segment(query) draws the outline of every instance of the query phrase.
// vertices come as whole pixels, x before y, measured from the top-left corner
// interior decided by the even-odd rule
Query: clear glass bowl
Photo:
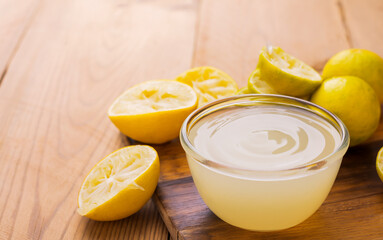
[[[201,197],[212,212],[229,224],[245,229],[257,231],[274,231],[289,228],[302,222],[312,215],[321,205],[329,193],[337,174],[343,157],[349,146],[349,135],[347,129],[340,119],[330,112],[319,106],[307,101],[287,96],[260,94],[247,94],[221,99],[206,105],[190,114],[181,127],[180,140],[185,151],[189,167],[195,184]],[[261,170],[247,166],[234,166],[208,157],[193,145],[190,134],[193,127],[200,126],[210,115],[222,110],[233,108],[257,108],[265,106],[276,108],[292,108],[312,114],[334,127],[339,134],[340,140],[334,151],[326,156],[309,163],[286,169],[270,170]]]

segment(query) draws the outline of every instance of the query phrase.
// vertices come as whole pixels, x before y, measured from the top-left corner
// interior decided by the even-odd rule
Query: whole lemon
[[[344,123],[348,129],[350,134],[350,146],[354,146],[361,143],[369,138],[374,133],[378,126],[380,118],[380,105],[379,100],[373,88],[363,80],[357,77],[351,76],[327,78],[311,97],[311,101],[327,109],[337,115]]]
[[[340,52],[333,56],[326,64],[323,70],[322,76],[324,80],[325,79],[338,76],[356,76],[364,80],[372,86],[378,96],[381,103],[383,102],[383,60],[380,56],[375,53],[368,50],[360,49],[349,49]]]

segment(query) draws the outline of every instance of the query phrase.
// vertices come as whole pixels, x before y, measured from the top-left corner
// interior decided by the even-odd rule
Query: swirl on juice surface
[[[340,143],[341,139],[339,134],[335,127],[315,114],[307,111],[289,107],[284,107],[258,106],[256,107],[235,107],[217,111],[204,118],[195,124],[191,130],[189,137],[195,147],[207,158],[216,162],[220,162],[235,167],[246,168],[260,170],[273,170],[288,169],[300,166],[323,158],[331,154]]]

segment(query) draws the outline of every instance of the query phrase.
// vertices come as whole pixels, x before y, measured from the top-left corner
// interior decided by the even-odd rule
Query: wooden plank
[[[362,48],[370,50],[375,52],[383,57],[383,45],[381,44],[381,40],[383,37],[383,18],[379,17],[383,15],[383,1],[379,0],[368,0],[364,1],[352,0],[338,0],[338,7],[343,19],[343,24],[348,34],[349,39],[350,43],[353,48]]]
[[[207,207],[199,196],[192,180],[182,148],[177,140],[156,147],[162,159],[160,182],[153,200],[157,205],[173,239],[345,239],[379,239],[383,234],[382,224],[383,214],[382,184],[376,173],[375,160],[377,152],[383,144],[383,119],[376,133],[367,143],[349,150],[344,159],[339,174],[330,194],[320,209],[305,222],[288,230],[272,233],[262,233],[246,231],[229,225],[217,218]],[[319,71],[330,57],[337,52],[352,46],[348,35],[350,31],[345,28],[342,12],[337,1],[305,1],[299,0],[277,1],[224,1],[202,1],[197,28],[197,40],[193,66],[211,65],[219,68],[233,76],[241,86],[245,85],[248,77],[257,64],[260,48],[269,42],[280,46],[288,52],[313,66]],[[383,19],[381,14],[374,10],[370,19]]]
[[[20,43],[24,33],[27,31],[28,27],[32,21],[38,10],[40,2],[39,0],[16,0],[12,1],[6,0],[0,0],[0,84],[5,74],[10,59],[16,50],[19,43]]]
[[[93,165],[109,153],[129,143],[126,138],[119,134],[107,117],[106,112],[113,99],[129,86],[142,81],[157,78],[172,78],[191,66],[195,16],[195,4],[191,1],[166,1],[76,0],[62,0],[60,1],[45,1],[14,57],[0,90],[0,163],[0,239],[105,239],[167,239],[168,234],[153,205],[149,203],[143,210],[129,218],[119,221],[108,223],[95,222],[79,216],[76,212],[78,191],[84,178]]]
[[[334,53],[349,47],[346,36],[336,3],[330,0],[323,1],[317,0],[304,1],[300,0],[278,0],[270,1],[254,0],[244,0],[236,1],[224,0],[222,1],[203,1],[199,21],[194,65],[213,65],[225,71],[235,79],[241,86],[245,86],[250,73],[254,70],[258,61],[258,56],[262,47],[268,44],[279,46],[287,52],[311,65],[317,70],[321,70],[325,63]]]
[[[100,222],[83,219],[79,222],[80,226],[76,231],[75,238],[78,239],[163,239],[168,240],[168,232],[160,216],[157,212],[156,208],[151,199],[140,211],[128,218],[119,221],[107,222]],[[66,233],[60,236],[65,239],[72,239],[72,234],[66,234]]]
[[[345,239],[378,239],[383,233],[383,229],[379,227],[383,224],[383,213],[382,184],[375,171],[375,159],[377,152],[383,144],[382,140],[350,149],[344,159],[336,181],[326,201],[316,213],[303,223],[290,229],[273,233],[262,233],[243,230],[229,225],[215,216],[203,202],[196,189],[191,176],[160,182],[154,198],[156,204],[161,206],[161,214],[166,213],[167,222],[174,227],[168,229],[172,235],[173,239],[258,239],[308,239]],[[162,165],[173,166],[170,159]]]

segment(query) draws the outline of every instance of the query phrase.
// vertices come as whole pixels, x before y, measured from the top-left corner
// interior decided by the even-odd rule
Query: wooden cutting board
[[[383,239],[383,184],[378,177],[375,168],[375,159],[379,149],[383,146],[383,123],[381,122],[378,130],[368,143],[349,149],[344,158],[338,175],[332,190],[324,203],[317,212],[304,222],[297,226],[283,231],[264,233],[248,231],[230,225],[222,221],[211,212],[200,197],[191,177],[184,152],[178,139],[163,145],[154,146],[159,153],[161,164],[161,174],[159,183],[153,199],[173,239],[287,239]]]

